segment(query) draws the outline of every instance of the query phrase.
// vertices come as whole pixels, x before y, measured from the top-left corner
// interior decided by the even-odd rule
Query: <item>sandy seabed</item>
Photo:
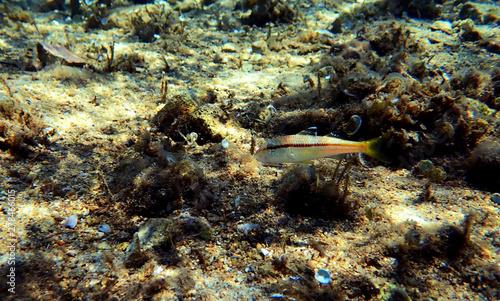
[[[274,1],[171,1],[143,4],[120,0],[83,3],[77,11],[68,1],[55,10],[45,2],[7,1],[0,4],[0,213],[0,300],[494,300],[500,298],[500,145],[499,140],[500,76],[500,10],[495,1]],[[263,141],[282,135],[292,135],[315,125],[320,136],[332,132],[345,139],[360,141],[382,136],[389,163],[356,156],[340,159],[321,159],[302,164],[262,165],[251,155]],[[329,284],[321,284],[314,275],[322,268],[330,273]]]

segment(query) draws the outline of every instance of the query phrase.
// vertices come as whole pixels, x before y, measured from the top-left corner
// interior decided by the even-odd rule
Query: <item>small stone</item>
[[[236,52],[238,51],[236,47],[233,43],[224,43],[226,44],[222,45],[221,50],[224,52]]]
[[[287,66],[291,68],[299,66],[303,66],[301,67],[308,65],[309,61],[305,58],[294,56],[288,55],[284,57],[287,63]]]
[[[156,276],[160,274],[164,271],[163,267],[159,266],[157,266],[154,271],[154,275]]]
[[[129,245],[129,242],[123,242],[117,245],[117,249],[120,250],[125,251]]]
[[[94,217],[90,217],[88,218],[87,219],[87,224],[91,226],[95,225],[99,223],[99,219],[98,219]]]
[[[247,223],[245,224],[239,225],[238,224],[237,229],[242,232],[246,234],[247,236],[250,231],[256,230],[260,228],[260,226],[259,224]]]
[[[104,242],[99,243],[97,246],[98,249],[103,250],[107,250],[111,249],[111,247],[108,242],[104,241]]]
[[[448,34],[453,34],[452,23],[448,21],[436,21],[431,25],[431,29],[435,30],[439,30],[444,32]]]
[[[138,268],[142,266],[149,258],[147,254],[141,250],[141,244],[139,240],[139,236],[136,232],[132,241],[128,246],[125,251],[125,255],[126,257],[124,263],[126,268]]]
[[[221,143],[222,147],[225,149],[227,149],[229,146],[229,142],[225,139],[223,139]]]
[[[264,40],[260,40],[253,43],[252,42],[251,48],[252,46],[252,51],[256,53],[265,54],[269,52],[267,44]]]
[[[66,254],[69,256],[74,257],[78,254],[78,251],[74,250],[68,250]]]
[[[97,285],[101,283],[101,281],[97,279],[91,279],[89,282],[88,286],[92,288],[96,287]]]

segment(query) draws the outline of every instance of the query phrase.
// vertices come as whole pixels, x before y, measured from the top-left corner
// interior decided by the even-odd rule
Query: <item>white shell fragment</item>
[[[260,250],[264,257],[269,256],[267,255],[272,255],[272,252],[270,252],[267,250],[263,248],[260,249]]]
[[[278,299],[285,298],[285,296],[281,294],[274,294],[269,297],[271,298]]]
[[[259,229],[260,227],[260,225],[259,224],[249,223],[245,223],[247,224],[238,225],[237,228],[240,231],[245,233],[246,236],[248,233],[248,232]]]
[[[76,225],[78,221],[78,218],[76,214],[74,214],[66,218],[66,219],[63,224],[63,228],[71,228],[71,229],[75,228]]]
[[[319,269],[316,273],[315,275],[315,279],[322,284],[329,284],[330,282],[330,275],[329,271],[323,269]]]

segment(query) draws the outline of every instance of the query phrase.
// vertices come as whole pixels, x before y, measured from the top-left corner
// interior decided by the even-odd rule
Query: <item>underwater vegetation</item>
[[[348,200],[349,190],[349,178],[346,174],[349,169],[351,162],[341,160],[338,164],[336,168],[333,172],[326,169],[318,169],[312,166],[295,166],[286,171],[280,181],[280,185],[276,195],[276,205],[279,207],[283,206],[285,211],[290,214],[328,219],[337,218],[348,218],[358,206],[355,200]]]
[[[278,0],[244,0],[237,3],[235,9],[251,10],[251,15],[241,18],[241,23],[248,25],[264,26],[268,23],[293,23],[296,17],[296,14],[292,7],[284,1]]]
[[[278,135],[293,134],[313,124],[327,133],[331,130],[346,136],[349,131],[341,125],[348,124],[350,116],[357,115],[362,121],[361,129],[349,137],[355,140],[365,140],[383,134],[385,139],[385,150],[393,165],[410,169],[420,161],[431,157],[451,155],[457,156],[456,170],[461,170],[481,139],[493,132],[495,121],[489,115],[488,106],[495,107],[495,99],[499,98],[496,79],[498,67],[483,70],[471,69],[458,71],[449,78],[440,70],[432,68],[432,57],[425,57],[425,53],[401,23],[393,21],[381,21],[376,28],[359,23],[352,30],[358,33],[356,39],[347,42],[333,43],[329,51],[313,69],[321,80],[322,92],[311,86],[314,93],[291,97],[287,95],[275,98],[272,104],[278,111],[287,110],[291,106],[302,108],[290,114],[273,117],[270,121],[260,125],[264,134]]]
[[[213,197],[207,188],[203,174],[203,170],[196,165],[196,163],[189,159],[178,160],[171,158],[173,162],[162,163],[155,159],[146,157],[142,159],[132,158],[123,159],[117,167],[115,172],[126,176],[110,183],[110,188],[117,193],[117,198],[123,201],[126,205],[126,210],[134,214],[138,214],[155,217],[163,217],[177,209],[188,207],[198,210],[203,209],[210,205]]]
[[[39,144],[44,145],[50,144],[49,138],[51,133],[49,128],[44,124],[39,115],[22,106],[17,98],[13,97],[11,90],[6,80],[0,77],[0,84],[6,92],[6,96],[0,96],[0,150],[4,151],[8,151],[17,156],[24,157],[28,157],[34,154]]]
[[[20,242],[23,272],[36,277],[24,287],[53,294],[45,299],[78,299],[82,293],[94,300],[195,300],[216,299],[373,300],[435,300],[466,293],[475,298],[498,299],[500,271],[496,262],[500,240],[498,222],[500,149],[499,132],[500,69],[498,65],[498,41],[484,29],[497,30],[499,19],[495,10],[484,12],[483,2],[417,0],[413,1],[212,1],[97,0],[93,1],[52,1],[46,12],[30,12],[8,3],[0,3],[1,66],[5,71],[0,77],[0,175],[19,192],[27,210],[18,211],[27,238]],[[285,135],[294,135],[314,125],[321,136],[330,135],[356,142],[381,137],[383,153],[392,160],[388,163],[361,156],[316,159],[306,164],[285,163],[280,166],[262,166],[256,158],[257,146]],[[345,3],[353,3],[352,10],[345,9]]]
[[[411,228],[404,234],[404,244],[392,246],[387,249],[387,253],[398,261],[394,277],[398,282],[406,287],[418,286],[421,293],[425,293],[432,285],[432,281],[425,276],[416,278],[413,271],[428,269],[434,265],[437,260],[442,262],[436,271],[440,278],[457,278],[470,284],[472,290],[493,298],[498,296],[500,273],[499,265],[489,264],[483,261],[487,254],[483,247],[470,240],[472,227],[478,226],[475,215],[467,215],[461,226],[449,225],[444,225],[433,233],[425,233],[418,227]]]

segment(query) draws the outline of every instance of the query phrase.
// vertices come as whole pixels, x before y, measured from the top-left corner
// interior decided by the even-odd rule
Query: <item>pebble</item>
[[[236,47],[233,43],[224,43],[226,44],[222,45],[221,50],[224,52],[236,52],[238,51]]]
[[[256,53],[264,54],[268,52],[268,49],[267,44],[264,40],[260,40],[252,43],[251,48],[252,46],[252,51]]]
[[[88,219],[87,217],[87,224],[91,226],[95,225],[99,223],[99,219],[93,217],[89,217]]]
[[[63,228],[68,227],[66,228],[71,228],[71,229],[75,228],[76,225],[78,221],[78,218],[76,214],[73,214],[66,219],[63,224]]]
[[[222,140],[221,144],[224,149],[227,149],[229,146],[229,142],[225,139],[223,140]]]
[[[111,227],[109,225],[105,224],[102,224],[97,227],[98,232],[99,231],[105,233],[110,233],[111,231]]]
[[[246,236],[248,233],[249,232],[260,228],[260,226],[259,224],[247,223],[246,224],[238,225],[237,228],[240,231],[245,233]]]
[[[117,249],[120,250],[125,251],[129,245],[129,242],[123,242],[117,245]]]
[[[157,266],[154,271],[154,275],[156,276],[160,274],[164,271],[163,267],[159,266]]]
[[[111,249],[111,247],[108,242],[104,241],[104,242],[99,243],[97,246],[98,249],[103,250],[107,250]]]
[[[431,25],[431,29],[436,30],[440,30],[448,34],[452,34],[453,32],[452,26],[451,22],[447,21],[436,21]]]
[[[66,254],[69,256],[74,257],[78,254],[78,251],[74,250],[68,250]]]
[[[330,275],[329,271],[323,269],[319,269],[316,273],[315,275],[315,279],[322,284],[329,284],[330,282]]]

